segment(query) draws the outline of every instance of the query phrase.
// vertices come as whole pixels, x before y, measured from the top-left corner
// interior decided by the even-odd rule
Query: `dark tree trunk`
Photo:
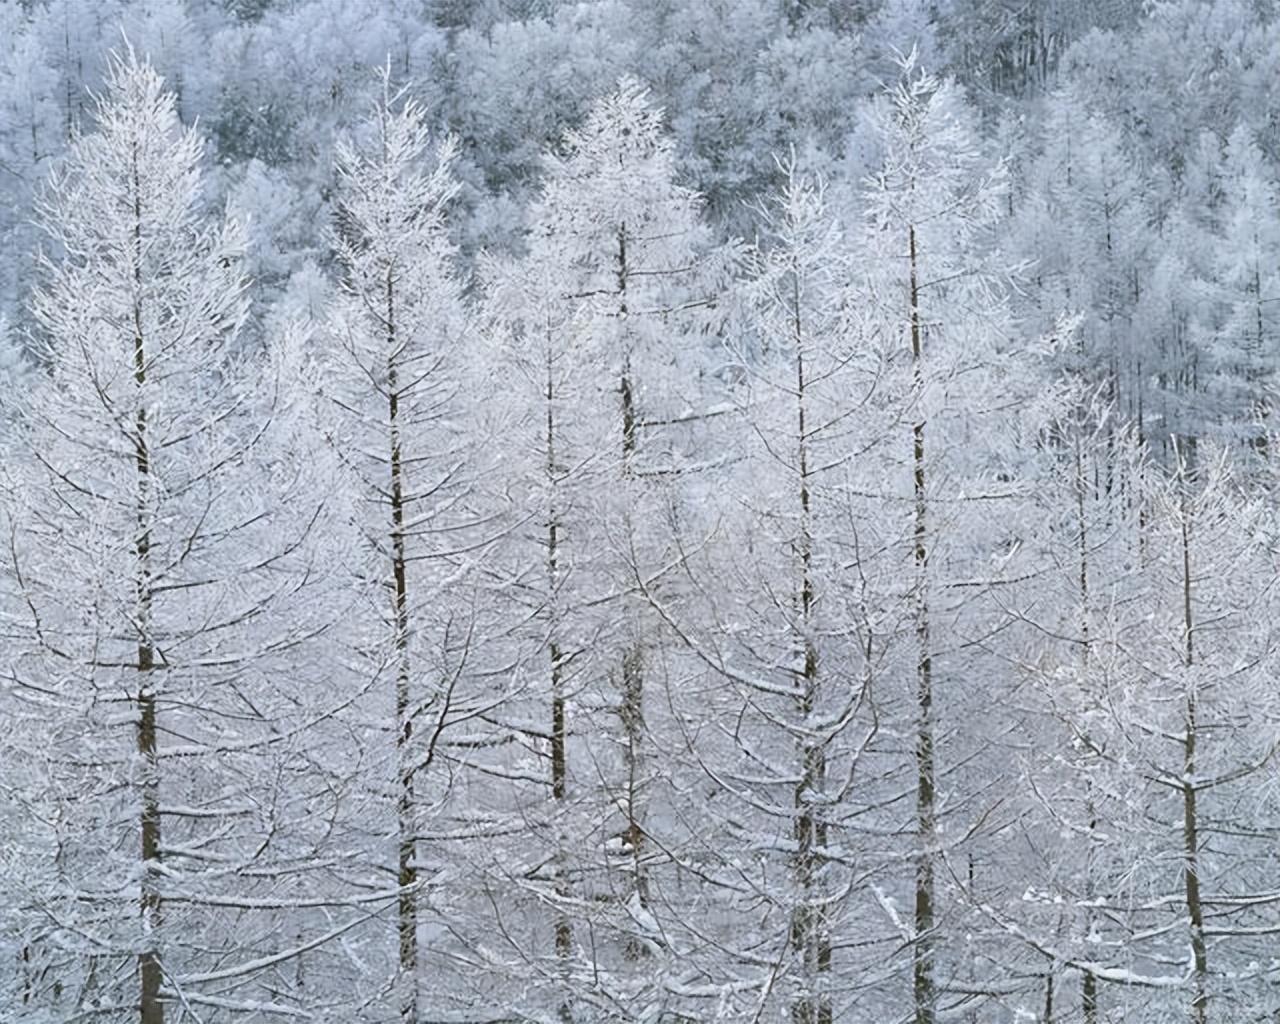
[[[395,290],[392,272],[388,271],[385,285],[390,474],[391,533],[394,639],[396,658],[395,702],[397,757],[398,895],[399,1016],[402,1024],[416,1024],[418,1017],[417,992],[417,965],[418,957],[416,836],[412,731],[410,626],[405,529],[405,488],[402,448],[398,368],[400,342],[396,330]]]
[[[917,710],[916,764],[917,774],[916,822],[919,847],[915,883],[915,940],[913,946],[913,988],[916,1024],[936,1024],[936,997],[933,961],[935,915],[934,868],[936,829],[935,794],[934,728],[927,533],[926,457],[924,407],[923,331],[919,298],[918,256],[915,227],[908,228],[909,254],[910,328],[915,401],[920,404],[912,430],[914,510],[914,561],[916,570]]]
[[[134,229],[133,273],[135,290],[132,313],[134,372],[138,403],[135,415],[134,456],[136,477],[135,593],[137,622],[138,721],[136,733],[136,746],[141,767],[141,855],[140,910],[144,937],[138,957],[141,1024],[163,1024],[164,1006],[161,998],[162,972],[159,931],[162,919],[162,895],[160,889],[161,825],[157,747],[157,697],[152,676],[156,661],[152,628],[153,604],[151,478],[152,473],[146,400],[147,358],[144,336],[142,206],[140,171],[135,147],[132,171]]]

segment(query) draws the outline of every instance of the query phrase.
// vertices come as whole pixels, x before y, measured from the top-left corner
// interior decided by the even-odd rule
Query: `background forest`
[[[1280,422],[1280,20],[1268,0],[0,0],[0,1022],[499,1024],[1256,1023],[1280,1020]]]

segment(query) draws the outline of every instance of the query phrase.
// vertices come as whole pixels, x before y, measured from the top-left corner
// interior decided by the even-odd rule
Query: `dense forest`
[[[1273,0],[0,0],[0,1021],[28,1024],[895,1024],[1240,1024],[1280,1021],[1280,17]]]

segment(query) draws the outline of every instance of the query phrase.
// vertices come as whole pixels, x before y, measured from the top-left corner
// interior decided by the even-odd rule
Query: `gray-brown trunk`
[[[157,745],[157,700],[152,675],[156,662],[152,633],[153,593],[151,558],[151,459],[145,391],[147,367],[142,300],[142,199],[138,155],[135,147],[132,170],[134,207],[133,270],[135,292],[132,311],[134,376],[137,392],[134,446],[136,481],[135,589],[137,623],[138,721],[135,741],[141,767],[140,851],[142,863],[140,899],[143,939],[138,957],[141,1024],[163,1024],[164,1005],[161,999],[162,971],[159,930],[163,916],[158,866],[161,855],[161,826]]]
[[[393,279],[389,270],[385,285],[390,463],[391,541],[393,587],[394,642],[396,658],[395,704],[397,756],[398,897],[397,910],[399,971],[399,1013],[402,1024],[416,1024],[418,1016],[417,993],[417,899],[416,834],[412,735],[410,628],[406,565],[405,514],[405,492],[399,403],[398,358]]]
[[[567,758],[566,745],[567,729],[559,614],[559,510],[555,497],[559,473],[555,453],[555,396],[551,352],[548,346],[546,390],[547,485],[550,493],[547,528],[548,606],[550,610],[548,633],[551,710],[551,777],[556,843],[553,859],[554,892],[563,905],[570,893],[564,860],[566,854],[563,827],[567,797]],[[564,910],[558,910],[554,925],[554,949],[562,974],[567,974],[572,948],[572,924]],[[560,1020],[567,1022],[572,1021],[572,1011],[567,998],[558,1009]]]
[[[797,544],[800,565],[799,592],[799,638],[803,651],[803,668],[797,683],[796,708],[804,737],[800,742],[800,776],[794,790],[794,839],[796,846],[793,871],[797,894],[791,922],[791,945],[802,966],[802,989],[791,1009],[793,1024],[830,1024],[833,1014],[825,980],[831,966],[831,950],[820,885],[821,849],[827,844],[825,817],[815,806],[825,788],[826,758],[825,743],[811,731],[810,724],[819,696],[819,662],[813,634],[813,610],[816,597],[813,573],[813,544],[807,414],[807,389],[798,280],[793,280],[793,337],[796,372],[799,530]]]
[[[1183,792],[1184,889],[1193,961],[1193,995],[1191,1007],[1193,1024],[1206,1024],[1208,1016],[1208,965],[1199,874],[1199,828],[1197,804],[1198,787],[1195,782],[1196,750],[1198,736],[1197,703],[1194,684],[1188,670],[1183,758]],[[1189,512],[1184,494],[1181,511],[1181,533],[1183,572],[1184,664],[1189,671],[1194,663],[1192,589]]]
[[[1085,422],[1082,416],[1076,428],[1074,448],[1075,462],[1075,480],[1078,544],[1078,578],[1081,638],[1081,684],[1086,687],[1090,684],[1091,659],[1089,614],[1088,525],[1085,508],[1085,499],[1088,487],[1084,466],[1081,435]],[[1088,775],[1085,782],[1087,794],[1086,801],[1089,820],[1089,835],[1085,866],[1085,897],[1091,901],[1094,895],[1093,876],[1094,846],[1097,824],[1094,806],[1092,776]],[[1082,1014],[1084,1024],[1098,1024],[1098,989],[1096,976],[1086,968],[1082,977]],[[1087,930],[1091,933],[1093,925],[1093,912],[1089,911]]]
[[[935,915],[934,868],[936,829],[933,702],[927,535],[927,510],[925,446],[923,342],[919,292],[918,259],[915,227],[908,228],[909,254],[910,328],[914,393],[918,414],[912,429],[914,513],[914,560],[916,572],[917,712],[916,762],[917,776],[916,824],[919,846],[915,882],[915,940],[913,946],[913,992],[916,1024],[934,1024],[936,1017],[936,990],[933,974],[933,958]]]
[[[644,787],[644,712],[643,647],[639,633],[638,612],[633,608],[627,613],[629,634],[621,665],[621,720],[624,734],[626,767],[626,817],[625,840],[631,856],[632,893],[642,908],[648,908],[649,890],[645,864]],[[634,484],[634,462],[637,446],[637,419],[630,352],[624,348],[620,381],[622,444],[621,470],[626,495],[630,498]],[[619,297],[619,318],[625,335],[628,312],[628,285],[627,230],[624,223],[618,230],[617,277]],[[641,942],[629,942],[628,954],[639,957],[647,947]],[[626,512],[629,525],[631,512],[629,507]],[[624,346],[630,343],[624,337]]]

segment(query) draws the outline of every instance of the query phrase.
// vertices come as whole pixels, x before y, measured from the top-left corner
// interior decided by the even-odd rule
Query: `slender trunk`
[[[627,828],[627,841],[632,855],[634,892],[642,908],[647,907],[649,898],[647,874],[643,862],[643,853],[645,834],[641,801],[643,795],[644,767],[643,733],[645,727],[643,701],[643,672],[642,653],[638,644],[634,643],[623,655],[622,670],[622,720],[626,741],[627,776],[626,781],[628,823]]]
[[[164,1006],[161,997],[162,972],[159,931],[162,919],[162,897],[160,889],[161,827],[157,746],[157,698],[151,674],[155,666],[155,652],[152,634],[153,590],[151,560],[152,526],[151,497],[152,493],[151,466],[146,399],[147,358],[144,341],[143,288],[142,195],[136,146],[133,155],[132,179],[134,206],[133,257],[134,294],[132,311],[134,371],[138,405],[135,415],[134,455],[136,474],[135,584],[138,686],[138,721],[135,741],[141,767],[141,855],[140,910],[144,940],[138,958],[141,1024],[163,1024]]]
[[[1082,981],[1082,1011],[1085,1024],[1097,1024],[1098,1018],[1098,995],[1097,978],[1094,973],[1085,970]]]
[[[66,74],[64,88],[65,117],[64,126],[66,141],[71,144],[75,137],[75,124],[73,116],[73,111],[75,104],[75,92],[71,70],[72,66],[71,51],[69,36],[68,10],[64,8],[64,57]]]
[[[414,769],[412,761],[412,714],[410,688],[410,627],[406,567],[404,474],[402,456],[398,373],[399,343],[396,331],[393,276],[388,270],[385,285],[390,457],[391,539],[393,586],[394,643],[396,656],[395,700],[397,759],[398,889],[399,1016],[403,1024],[416,1024],[418,1016],[417,995],[417,903],[416,828],[414,818]]]
[[[649,900],[647,875],[644,863],[645,828],[643,803],[644,763],[643,650],[639,635],[638,609],[632,607],[627,615],[628,646],[623,655],[621,668],[622,686],[621,717],[625,740],[626,774],[626,840],[632,859],[632,893],[642,908],[647,908]],[[619,316],[624,336],[620,390],[622,410],[622,473],[625,499],[628,503],[626,514],[629,531],[634,484],[634,461],[637,445],[637,423],[630,353],[627,349],[628,283],[627,238],[626,226],[622,225],[618,232],[618,264]],[[632,956],[639,956],[646,947],[634,942],[627,946]]]
[[[1080,432],[1085,428],[1083,414],[1075,432],[1075,480],[1078,546],[1078,578],[1081,638],[1081,684],[1087,687],[1089,683],[1091,644],[1089,618],[1088,532],[1088,524],[1085,508],[1085,498],[1088,484],[1085,474]],[[1085,891],[1087,901],[1091,901],[1094,895],[1093,868],[1097,823],[1093,794],[1092,774],[1086,776],[1086,807],[1089,818],[1088,848],[1085,859]],[[1098,1024],[1098,993],[1096,975],[1085,969],[1082,978],[1082,1014],[1084,1024]],[[1087,933],[1091,935],[1094,925],[1093,911],[1089,911],[1086,918]]]
[[[830,969],[831,953],[820,890],[820,851],[826,842],[826,826],[821,812],[815,812],[816,801],[820,800],[825,781],[825,746],[810,727],[818,696],[818,656],[813,637],[813,610],[815,595],[812,565],[812,527],[806,413],[806,382],[798,281],[794,282],[793,300],[793,340],[795,347],[797,412],[800,581],[799,585],[800,639],[803,646],[803,666],[796,703],[803,731],[800,745],[801,773],[794,792],[795,818],[794,826],[796,899],[791,926],[791,944],[803,966],[804,987],[792,1009],[793,1024],[830,1024],[832,1017],[824,976]]]
[[[556,847],[553,860],[554,890],[557,898],[563,902],[569,894],[565,863],[566,843],[563,826],[567,798],[566,719],[559,612],[559,511],[556,499],[559,472],[555,455],[555,396],[551,350],[548,346],[546,389],[546,425],[547,483],[549,490],[547,547],[548,551],[549,663],[551,707],[551,778],[556,839]],[[554,947],[562,975],[566,974],[572,947],[572,927],[569,917],[561,910],[557,914],[554,926]],[[573,1020],[568,998],[559,1007],[560,1020],[567,1022]]]
[[[1261,368],[1266,357],[1260,274],[1258,263],[1255,258],[1254,264],[1253,283],[1255,324],[1256,336],[1254,357],[1251,361],[1251,398],[1260,423],[1254,442],[1255,449],[1265,456],[1269,440],[1270,401],[1266,389],[1262,384],[1266,374]]]
[[[918,716],[916,745],[918,857],[915,882],[915,941],[913,947],[913,988],[916,1024],[934,1024],[936,1017],[936,993],[933,972],[934,925],[935,921],[934,866],[936,832],[933,698],[928,575],[926,470],[925,461],[924,378],[916,232],[913,224],[909,226],[910,320],[914,395],[918,416],[913,426],[914,557],[916,573],[917,705]]]
[[[1181,532],[1183,568],[1184,664],[1187,669],[1183,777],[1183,831],[1185,860],[1184,871],[1185,899],[1188,916],[1193,963],[1193,981],[1192,1018],[1195,1024],[1205,1024],[1208,1016],[1208,968],[1198,864],[1199,846],[1197,800],[1198,789],[1194,779],[1197,737],[1197,705],[1194,683],[1190,677],[1193,664],[1193,620],[1191,582],[1189,510],[1184,496],[1182,501]]]
[[[630,353],[626,346],[628,342],[625,336],[623,342],[624,346],[620,389],[622,408],[622,471],[625,478],[630,478],[636,446],[636,418],[631,374]],[[622,225],[618,232],[617,280],[619,297],[619,320],[624,336],[628,334],[627,318],[629,314],[627,293],[628,289],[627,238],[626,226]]]

